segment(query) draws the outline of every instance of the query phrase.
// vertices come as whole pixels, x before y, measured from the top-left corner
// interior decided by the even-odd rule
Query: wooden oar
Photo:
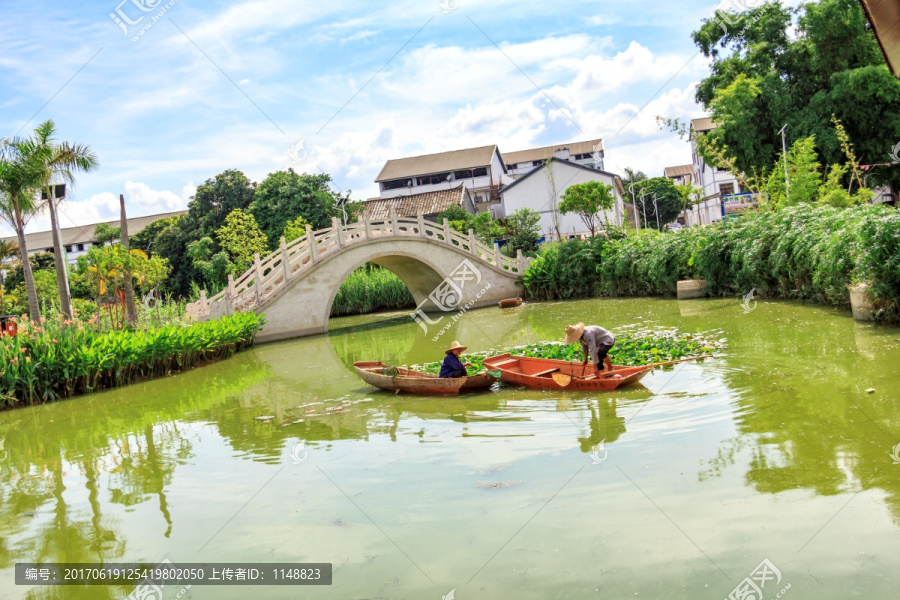
[[[702,356],[694,357],[659,363],[652,364],[648,365],[644,365],[641,367],[652,368],[667,366],[683,362],[698,360],[708,358],[713,358],[713,355],[704,355]]]

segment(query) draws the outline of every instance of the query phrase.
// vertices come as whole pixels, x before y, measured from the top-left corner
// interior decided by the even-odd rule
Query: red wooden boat
[[[390,367],[379,361],[353,363],[357,373],[366,383],[385,390],[399,392],[406,392],[427,395],[455,395],[489,388],[498,378],[486,373],[460,378],[441,378],[433,374],[419,372],[397,367]]]
[[[590,365],[587,370],[588,376],[582,376],[584,367],[582,363],[558,360],[515,356],[508,354],[502,354],[484,360],[484,366],[489,369],[501,371],[501,381],[511,384],[541,389],[564,389],[576,391],[596,391],[613,390],[619,387],[636,383],[651,370],[650,366],[627,367],[623,366],[614,366],[611,373],[605,371],[599,376],[592,374]]]

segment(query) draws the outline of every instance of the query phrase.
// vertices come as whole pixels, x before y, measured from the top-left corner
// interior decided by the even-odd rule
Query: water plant
[[[693,333],[682,333],[676,328],[641,329],[629,326],[615,331],[616,343],[608,354],[615,365],[637,366],[706,355],[725,348],[726,340],[716,338],[717,331],[712,331]],[[507,352],[516,356],[532,357],[572,361],[582,361],[584,357],[580,344],[567,345],[560,342],[538,342],[531,344],[474,353],[466,353],[463,359],[472,364],[469,373],[475,373],[484,369],[483,361],[486,358]],[[438,373],[441,365],[440,361],[421,365],[416,365],[410,368],[431,373]]]
[[[52,321],[34,322],[24,317],[19,324],[19,333],[16,337],[0,336],[0,398],[5,398],[4,404],[33,403],[48,401],[125,385],[138,379],[156,377],[190,368],[208,361],[226,358],[251,345],[255,334],[263,325],[263,318],[250,311],[212,321],[195,323],[188,327],[169,325],[144,330],[100,331],[88,324],[75,321],[56,322]]]

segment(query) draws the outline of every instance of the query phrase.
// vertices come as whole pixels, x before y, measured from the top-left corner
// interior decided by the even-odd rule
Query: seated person
[[[441,378],[451,378],[468,377],[466,367],[473,366],[469,363],[462,364],[459,357],[463,351],[467,350],[467,347],[460,345],[458,341],[454,341],[451,345],[445,352],[446,356],[442,364],[439,376]]]

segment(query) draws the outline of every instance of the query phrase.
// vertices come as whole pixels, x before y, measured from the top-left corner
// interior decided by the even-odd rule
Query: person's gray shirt
[[[596,365],[600,365],[599,352],[599,346],[611,346],[615,344],[615,336],[607,330],[598,326],[586,326],[584,333],[580,341],[584,352],[586,356],[590,356],[592,363]]]

